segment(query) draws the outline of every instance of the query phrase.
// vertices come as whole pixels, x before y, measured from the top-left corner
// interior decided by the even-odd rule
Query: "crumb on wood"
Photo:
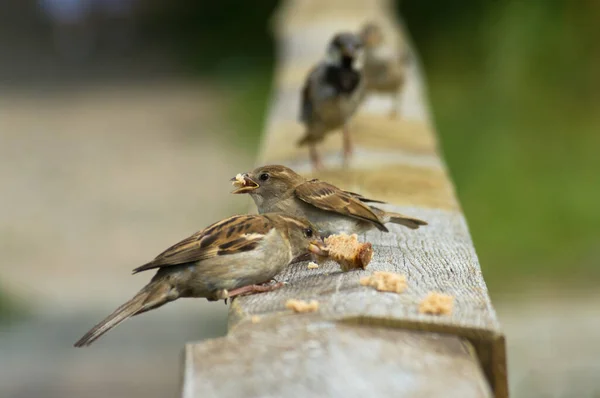
[[[319,309],[319,302],[315,300],[311,300],[310,303],[302,300],[290,299],[285,303],[286,308],[292,310],[297,313],[301,313],[314,312]]]
[[[452,311],[453,307],[454,298],[453,296],[440,293],[436,292],[430,292],[421,302],[419,306],[419,313],[438,315],[450,315]]]
[[[261,321],[261,317],[257,315],[253,315],[251,318],[251,323],[256,324],[260,322]]]
[[[359,242],[356,234],[351,235],[343,234],[333,235],[326,238],[325,242],[329,250],[329,257],[339,264],[341,268],[344,272],[354,269],[366,269],[373,255],[373,251],[371,243],[363,243]]]
[[[245,184],[245,180],[243,175],[239,173],[235,176],[235,180],[231,182],[234,187],[243,187]]]
[[[316,263],[312,261],[308,263],[307,268],[310,270],[319,268],[319,265]]]
[[[391,272],[377,271],[371,275],[360,279],[360,284],[364,286],[369,286],[374,288],[379,291],[386,292],[402,293],[406,289],[407,285],[406,277],[404,275]]]

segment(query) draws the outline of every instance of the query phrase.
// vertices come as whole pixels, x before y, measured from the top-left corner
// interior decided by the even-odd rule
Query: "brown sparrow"
[[[215,223],[176,244],[157,256],[154,260],[133,270],[133,274],[152,269],[159,269],[151,281],[130,300],[118,308],[75,343],[76,348],[89,345],[110,330],[131,317],[156,308],[182,297],[204,297],[211,301],[230,298],[244,294],[273,290],[284,285],[280,283],[273,285],[257,285],[269,281],[295,259],[310,253],[326,255],[325,245],[316,230],[307,220],[289,215],[275,214],[258,215],[237,215]]]
[[[361,73],[355,64],[355,60],[361,55],[362,43],[358,35],[351,33],[339,33],[333,37],[328,47],[326,59],[317,64],[309,73],[307,77],[301,93],[300,121],[307,127],[304,137],[299,141],[298,145],[308,145],[310,157],[313,167],[317,169],[322,168],[322,163],[316,149],[316,144],[323,140],[327,134],[339,128],[343,128],[343,156],[345,165],[352,151],[351,141],[347,124],[364,98],[364,85],[361,78]]]
[[[249,173],[240,175],[232,180],[239,187],[231,193],[239,194],[246,193],[252,197],[258,209],[259,213],[280,212],[308,219],[319,231],[324,236],[342,233],[350,234],[365,232],[373,228],[388,232],[384,224],[389,222],[403,225],[412,229],[416,229],[420,226],[428,224],[424,221],[396,213],[387,212],[369,204],[374,203],[385,203],[380,201],[366,198],[358,194],[342,190],[330,184],[316,179],[308,180],[286,167],[278,164],[260,167]]]
[[[364,45],[364,56],[363,75],[365,82],[365,88],[367,92],[373,92],[393,95],[394,104],[391,116],[395,117],[399,105],[400,93],[405,81],[406,70],[406,66],[408,62],[408,54],[404,50],[400,59],[393,54],[386,54],[383,44],[384,40],[383,34],[379,26],[373,23],[368,23],[361,29],[360,36]]]

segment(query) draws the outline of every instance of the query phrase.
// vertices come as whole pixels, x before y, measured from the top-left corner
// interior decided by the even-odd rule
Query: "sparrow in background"
[[[386,48],[383,46],[384,40],[383,34],[380,27],[373,23],[368,23],[361,29],[360,36],[364,45],[364,55],[363,75],[365,82],[365,88],[367,92],[373,92],[393,95],[393,109],[391,113],[391,117],[396,117],[400,98],[401,90],[405,81],[406,67],[408,63],[408,55],[404,49],[400,52],[402,54],[399,58],[397,53],[385,52]]]
[[[325,246],[317,231],[307,220],[282,214],[265,214],[263,215],[240,215],[231,217],[213,224],[176,244],[157,256],[154,260],[133,270],[133,274],[152,269],[159,269],[151,281],[130,300],[118,308],[75,343],[76,347],[87,346],[116,326],[131,317],[156,308],[182,297],[204,297],[211,301],[230,298],[244,294],[268,291],[282,286],[284,284],[266,285],[257,285],[269,281],[295,259],[311,252],[321,256],[327,254]]]
[[[333,37],[328,47],[326,59],[322,61],[312,69],[307,77],[301,93],[300,121],[306,126],[305,136],[298,142],[298,146],[308,145],[311,162],[315,169],[322,169],[322,163],[316,149],[316,144],[323,140],[326,134],[341,127],[343,131],[343,152],[344,164],[346,164],[352,152],[351,138],[348,129],[348,123],[362,101],[364,97],[364,85],[361,77],[361,73],[354,65],[362,50],[362,43],[358,35],[351,33],[339,33]]]
[[[323,236],[344,233],[348,234],[362,233],[374,228],[388,232],[384,224],[389,222],[403,225],[412,229],[416,229],[420,226],[427,225],[425,221],[395,213],[385,211],[369,204],[374,203],[385,203],[380,201],[366,198],[358,194],[342,190],[330,184],[315,179],[308,180],[286,167],[278,164],[260,167],[249,173],[240,175],[232,180],[237,182],[238,188],[231,193],[238,194],[246,193],[251,196],[261,214],[275,211],[306,218],[316,227]]]

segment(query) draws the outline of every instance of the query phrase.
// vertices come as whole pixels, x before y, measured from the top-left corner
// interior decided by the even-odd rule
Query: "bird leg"
[[[311,162],[312,165],[315,171],[318,171],[323,169],[323,164],[319,155],[317,151],[316,146],[314,143],[309,143],[309,154]]]
[[[390,118],[394,119],[398,118],[398,110],[400,102],[400,92],[398,89],[393,96],[392,101],[392,107],[391,111],[389,115]]]
[[[343,135],[343,163],[346,168],[349,164],[349,160],[352,155],[353,151],[353,148],[350,135],[349,128],[347,123],[345,123],[343,127],[342,133]]]
[[[242,287],[229,291],[229,298],[235,298],[233,297],[256,293],[260,293],[272,291],[282,287],[286,284],[282,282],[278,282],[274,284],[250,285]]]

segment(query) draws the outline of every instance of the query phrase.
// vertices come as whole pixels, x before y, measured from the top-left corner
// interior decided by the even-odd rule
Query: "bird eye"
[[[269,179],[269,174],[265,173],[261,173],[263,174],[260,174],[259,178],[261,181],[265,181]]]
[[[307,238],[311,238],[313,235],[313,230],[310,228],[306,228],[308,229],[305,229],[304,233]]]

